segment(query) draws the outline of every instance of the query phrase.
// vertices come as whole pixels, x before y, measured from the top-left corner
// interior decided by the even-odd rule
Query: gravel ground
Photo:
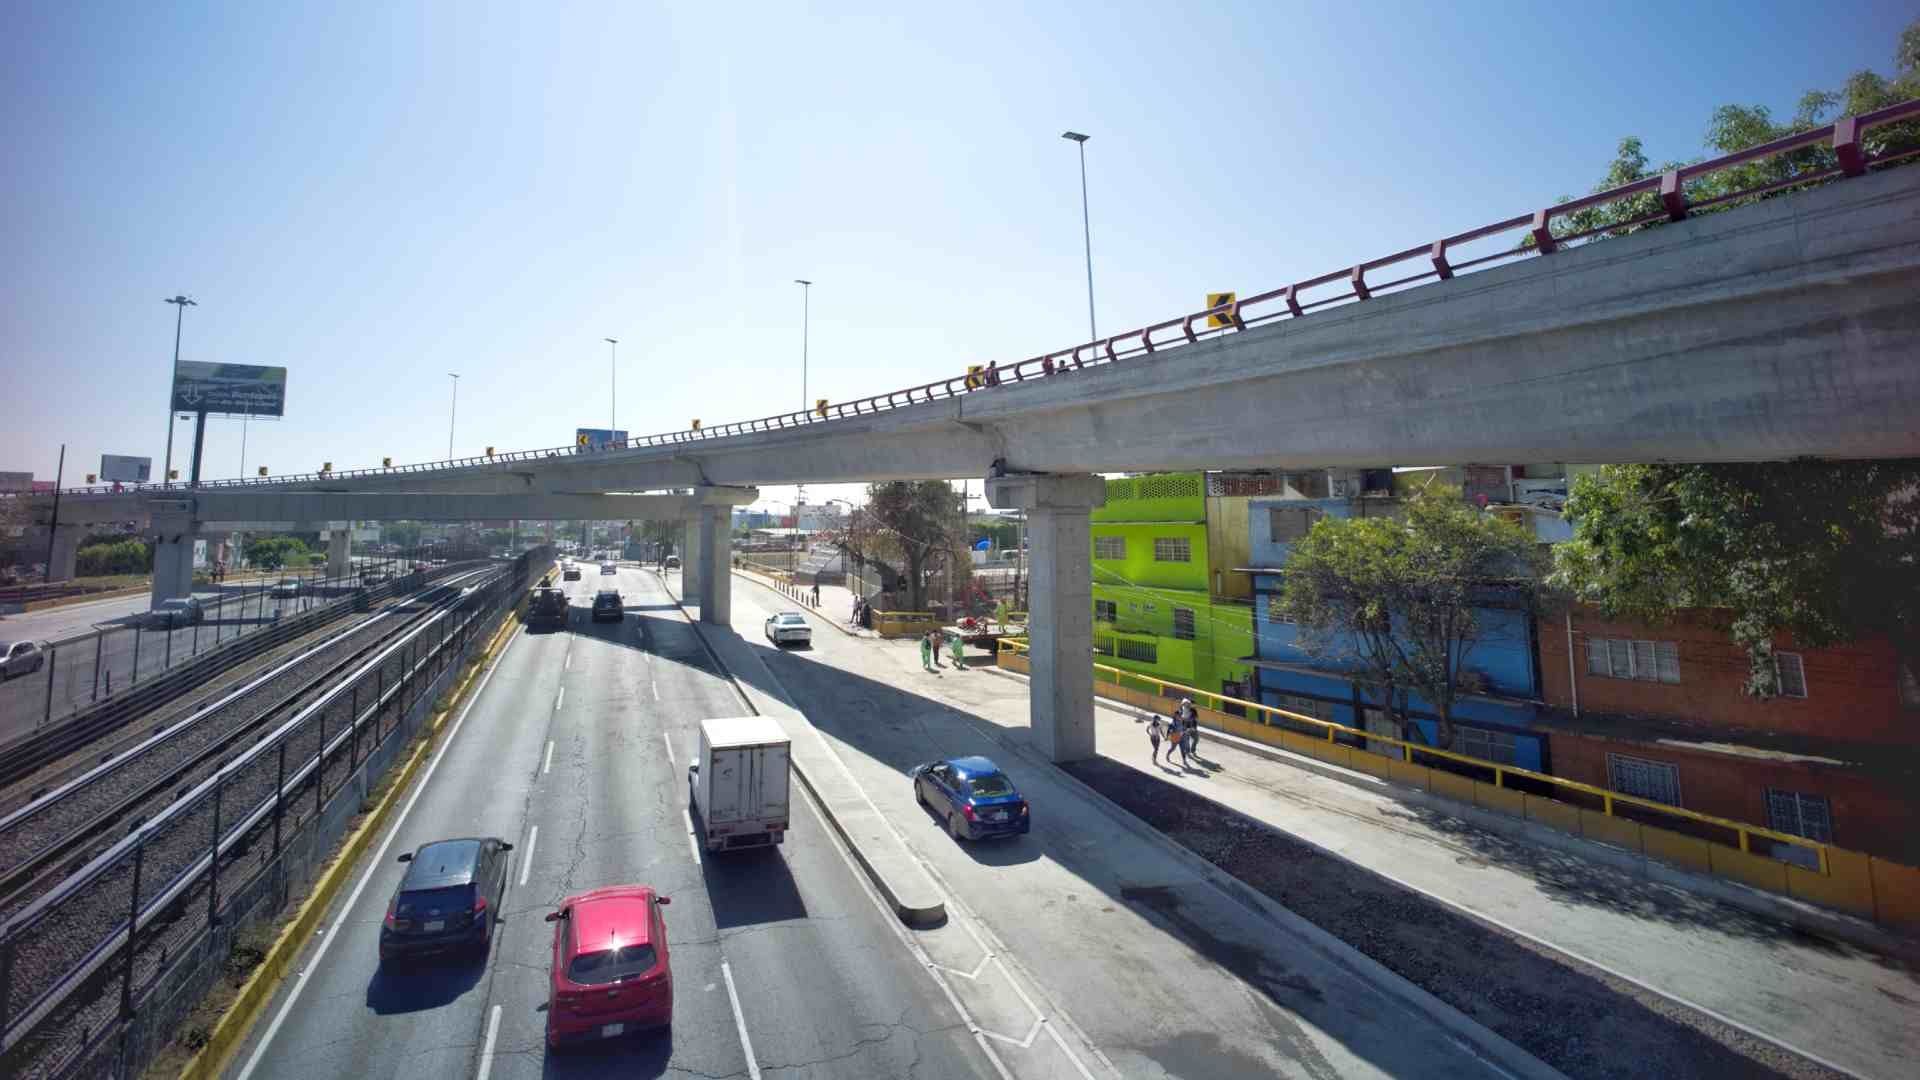
[[[82,963],[98,942],[125,920],[133,874],[131,860],[119,864],[48,915],[21,940],[15,955],[8,1009],[24,1008],[68,971]],[[117,1018],[122,963],[118,958],[38,1025],[34,1036],[1,1062],[7,1075],[53,1075],[87,1036]],[[203,872],[170,906],[166,913],[143,929],[132,972],[136,997],[205,932],[207,880]],[[206,852],[214,827],[213,800],[203,799],[151,837],[145,848],[139,891],[142,905],[150,903]],[[221,859],[219,875],[222,898],[243,889],[273,861],[272,818],[267,817]],[[350,776],[351,746],[336,750],[323,769],[325,784],[318,799],[311,779],[289,795],[281,827],[285,837],[307,826]],[[228,825],[270,797],[277,777],[277,755],[262,755],[263,768],[237,773],[222,796],[222,818]],[[360,739],[363,752],[391,733],[411,701],[391,703],[377,716],[362,715]],[[289,772],[313,755],[320,742],[320,724],[308,723],[295,732],[288,744]],[[343,730],[354,698],[344,696],[325,711],[329,741]],[[390,686],[403,670],[398,655],[382,664],[382,684]],[[445,660],[429,668],[429,680]]]
[[[1840,1075],[1704,1015],[1522,939],[1507,935],[1338,859],[1269,826],[1120,763],[1098,757],[1062,767],[1172,839],[1576,1080],[1754,1077],[1827,1078]]]

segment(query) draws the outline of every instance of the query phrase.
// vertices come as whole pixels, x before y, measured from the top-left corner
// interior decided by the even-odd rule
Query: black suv
[[[527,622],[530,628],[553,627],[564,627],[567,621],[569,605],[566,594],[559,589],[548,585],[534,589],[530,594],[527,612]]]
[[[595,596],[592,606],[592,619],[597,622],[606,619],[621,621],[624,617],[623,601],[620,593],[616,590],[600,590]]]
[[[493,837],[444,840],[429,843],[398,859],[409,866],[387,909],[379,939],[379,952],[382,963],[409,954],[468,948],[484,953],[489,943],[491,929],[507,888],[509,842]]]

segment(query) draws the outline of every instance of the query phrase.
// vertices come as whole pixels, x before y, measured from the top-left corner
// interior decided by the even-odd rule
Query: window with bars
[[[1311,529],[1313,523],[1322,516],[1322,510],[1312,507],[1270,507],[1269,512],[1269,524],[1270,540],[1277,543],[1291,542],[1303,539]]]
[[[1195,640],[1196,623],[1194,609],[1175,607],[1173,611],[1173,638],[1181,640]]]
[[[1506,764],[1516,764],[1516,737],[1509,733],[1485,729],[1462,727],[1457,729],[1454,749],[1460,753],[1485,760]]]
[[[1588,641],[1587,673],[1596,676],[1677,684],[1681,681],[1677,643],[1591,637]]]
[[[1096,621],[1114,623],[1117,619],[1117,605],[1113,601],[1094,599],[1094,616]]]
[[[1282,595],[1270,595],[1267,601],[1267,619],[1270,623],[1291,625],[1294,621],[1288,614],[1285,608]]]
[[[1614,791],[1676,806],[1681,805],[1681,801],[1677,767],[1671,764],[1609,753],[1607,757],[1609,787]]]
[[[1095,535],[1094,540],[1094,557],[1098,560],[1124,560],[1126,556],[1126,546],[1125,537],[1112,535]]]
[[[1157,663],[1157,644],[1150,641],[1143,641],[1121,638],[1116,641],[1116,654],[1118,658],[1145,663]]]
[[[1184,537],[1159,537],[1154,539],[1153,554],[1155,562],[1176,562],[1185,563],[1191,561],[1191,547],[1189,539]]]
[[[1093,646],[1093,650],[1095,654],[1112,657],[1114,653],[1114,638],[1095,636]]]
[[[1776,652],[1774,656],[1780,696],[1803,699],[1809,697],[1805,678],[1802,654],[1786,652]]]
[[[1775,830],[1826,843],[1832,842],[1832,824],[1830,803],[1826,797],[1776,789],[1767,789],[1768,826]]]

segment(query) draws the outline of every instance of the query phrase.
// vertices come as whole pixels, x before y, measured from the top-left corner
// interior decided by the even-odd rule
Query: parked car
[[[297,579],[287,578],[282,578],[272,587],[270,595],[275,598],[296,598],[302,595],[304,588],[303,583]]]
[[[624,619],[624,610],[622,596],[617,590],[604,589],[597,592],[592,605],[592,619],[597,622],[606,619],[617,621]]]
[[[405,955],[469,948],[484,952],[490,942],[492,926],[502,903],[507,884],[510,843],[496,837],[448,839],[425,844],[412,853],[398,856],[409,867],[389,904],[379,938],[379,956],[383,963]]]
[[[148,628],[163,629],[194,625],[203,621],[205,613],[204,608],[200,601],[190,597],[164,600],[147,612],[143,621]]]
[[[38,642],[24,641],[0,642],[0,680],[26,675],[37,671],[45,664],[45,655]]]
[[[664,569],[679,569],[681,566],[681,560],[679,556],[675,555],[670,555],[665,558],[663,566]]]
[[[769,640],[778,646],[794,642],[811,645],[811,627],[800,613],[790,611],[773,614],[765,621],[764,631]]]
[[[554,925],[546,1038],[548,1046],[556,1049],[569,1043],[622,1036],[632,1032],[671,1025],[674,982],[662,908],[672,901],[645,885],[605,887],[568,897],[545,919]]]
[[[945,817],[949,832],[958,840],[1028,834],[1031,826],[1030,807],[1009,779],[992,761],[979,755],[930,762],[917,766],[910,772],[916,801]]]

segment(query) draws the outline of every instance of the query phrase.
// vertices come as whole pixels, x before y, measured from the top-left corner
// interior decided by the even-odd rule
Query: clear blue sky
[[[1117,330],[1199,307],[1207,290],[1258,291],[1533,207],[1591,186],[1622,135],[1642,135],[1654,160],[1698,154],[1710,109],[1726,101],[1768,105],[1784,116],[1807,88],[1832,88],[1863,66],[1886,71],[1909,3],[1633,3],[1598,7],[1475,4],[1103,4],[985,5],[967,14],[797,5],[11,4],[0,52],[5,371],[0,410],[0,466],[50,478],[63,440],[73,483],[109,452],[163,456],[175,292],[191,294],[182,359],[288,366],[288,417],[250,426],[246,463],[284,473],[445,455],[450,371],[461,372],[456,452],[558,445],[607,420],[608,336],[620,338],[619,424],[639,433],[799,407],[800,277],[813,278],[811,397],[848,398],[1073,344],[1087,336],[1078,173],[1066,128],[1087,132],[1095,284],[1101,327]],[[210,422],[207,475],[240,472],[240,424]],[[176,463],[190,452],[190,424],[180,424]]]

